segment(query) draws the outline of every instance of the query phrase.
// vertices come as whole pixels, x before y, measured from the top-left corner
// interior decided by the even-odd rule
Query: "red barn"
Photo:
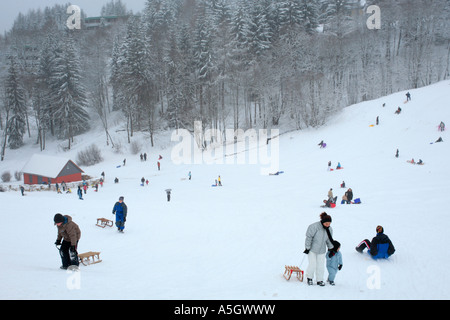
[[[44,183],[48,184],[55,183],[81,181],[84,171],[69,159],[38,154],[34,154],[24,167],[22,170],[24,178],[24,184],[42,184]]]

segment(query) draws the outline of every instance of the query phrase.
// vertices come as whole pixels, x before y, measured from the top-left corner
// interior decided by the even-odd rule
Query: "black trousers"
[[[72,242],[67,241],[64,240],[61,245],[60,252],[61,259],[62,261],[62,266],[67,269],[70,265],[74,265],[79,266],[79,262],[78,253],[75,247],[74,251],[70,251],[71,243]]]
[[[357,247],[356,248],[357,251],[362,253],[366,247],[369,251],[370,250],[371,244],[371,243],[368,239],[364,239],[366,240],[361,241]]]

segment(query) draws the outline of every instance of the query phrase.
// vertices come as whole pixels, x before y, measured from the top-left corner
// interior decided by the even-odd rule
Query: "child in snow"
[[[363,252],[366,247],[374,260],[382,258],[386,259],[391,256],[395,252],[395,248],[392,242],[388,236],[384,234],[384,230],[382,226],[376,226],[376,236],[370,241],[367,239],[363,240],[355,249],[360,253],[364,253]]]
[[[165,192],[166,190],[167,197],[167,201],[170,202],[171,194],[171,189],[166,189]]]
[[[59,249],[62,262],[61,269],[67,269],[71,266],[78,266],[79,262],[77,250],[77,246],[79,241],[81,237],[81,232],[79,226],[74,222],[72,220],[71,216],[58,213],[54,216],[54,225],[56,225],[58,230],[57,238],[55,244],[57,246],[61,246]]]
[[[77,194],[78,194],[80,200],[83,200],[82,195],[82,193],[81,186],[78,186]]]
[[[112,213],[116,215],[116,225],[118,229],[118,231],[123,233],[125,225],[127,214],[127,205],[123,202],[124,198],[125,197],[121,196],[118,202],[116,202],[113,208]]]
[[[343,264],[342,255],[340,251],[340,243],[337,241],[333,241],[333,249],[329,250],[328,254],[326,256],[326,266],[329,274],[328,276],[328,280],[327,280],[329,284],[334,286],[335,285],[334,281],[337,273],[342,268]]]

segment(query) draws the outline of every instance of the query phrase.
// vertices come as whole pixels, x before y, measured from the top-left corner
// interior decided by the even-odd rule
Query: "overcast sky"
[[[0,0],[0,34],[3,34],[11,28],[14,21],[20,12],[26,14],[31,9],[36,9],[40,8],[43,9],[47,6],[51,7],[55,4],[66,4],[70,3],[78,6],[85,12],[87,16],[98,16],[102,6],[111,0],[9,0]],[[122,3],[126,4],[127,9],[131,10],[135,13],[144,9],[146,0],[122,0]]]

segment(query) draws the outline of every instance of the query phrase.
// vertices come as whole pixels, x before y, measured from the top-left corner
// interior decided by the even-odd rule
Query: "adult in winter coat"
[[[312,224],[308,227],[306,232],[305,247],[304,253],[308,255],[309,264],[306,271],[307,281],[308,285],[313,285],[314,274],[318,285],[323,286],[325,285],[324,280],[325,256],[327,249],[333,249],[332,236],[332,229],[330,226],[332,219],[325,211],[320,216],[320,221]]]
[[[74,222],[72,220],[71,216],[58,213],[54,216],[54,223],[57,227],[58,232],[57,239],[54,245],[61,246],[59,250],[62,262],[61,269],[66,269],[73,265],[75,266],[79,266],[77,247],[79,241],[81,237],[81,232],[79,226]]]
[[[112,213],[116,215],[116,225],[118,229],[118,231],[123,232],[124,230],[127,214],[127,206],[124,202],[124,198],[125,197],[121,196],[118,202],[116,202],[113,208]]]
[[[388,236],[384,234],[384,230],[382,226],[377,226],[376,230],[377,234],[370,242],[368,239],[363,240],[355,249],[360,253],[363,253],[364,249],[368,248],[368,251],[373,259],[386,259],[390,256],[395,252],[395,248],[392,242]]]
[[[353,193],[351,188],[350,188],[345,192],[344,199],[348,205],[349,204],[350,204],[353,198]]]

